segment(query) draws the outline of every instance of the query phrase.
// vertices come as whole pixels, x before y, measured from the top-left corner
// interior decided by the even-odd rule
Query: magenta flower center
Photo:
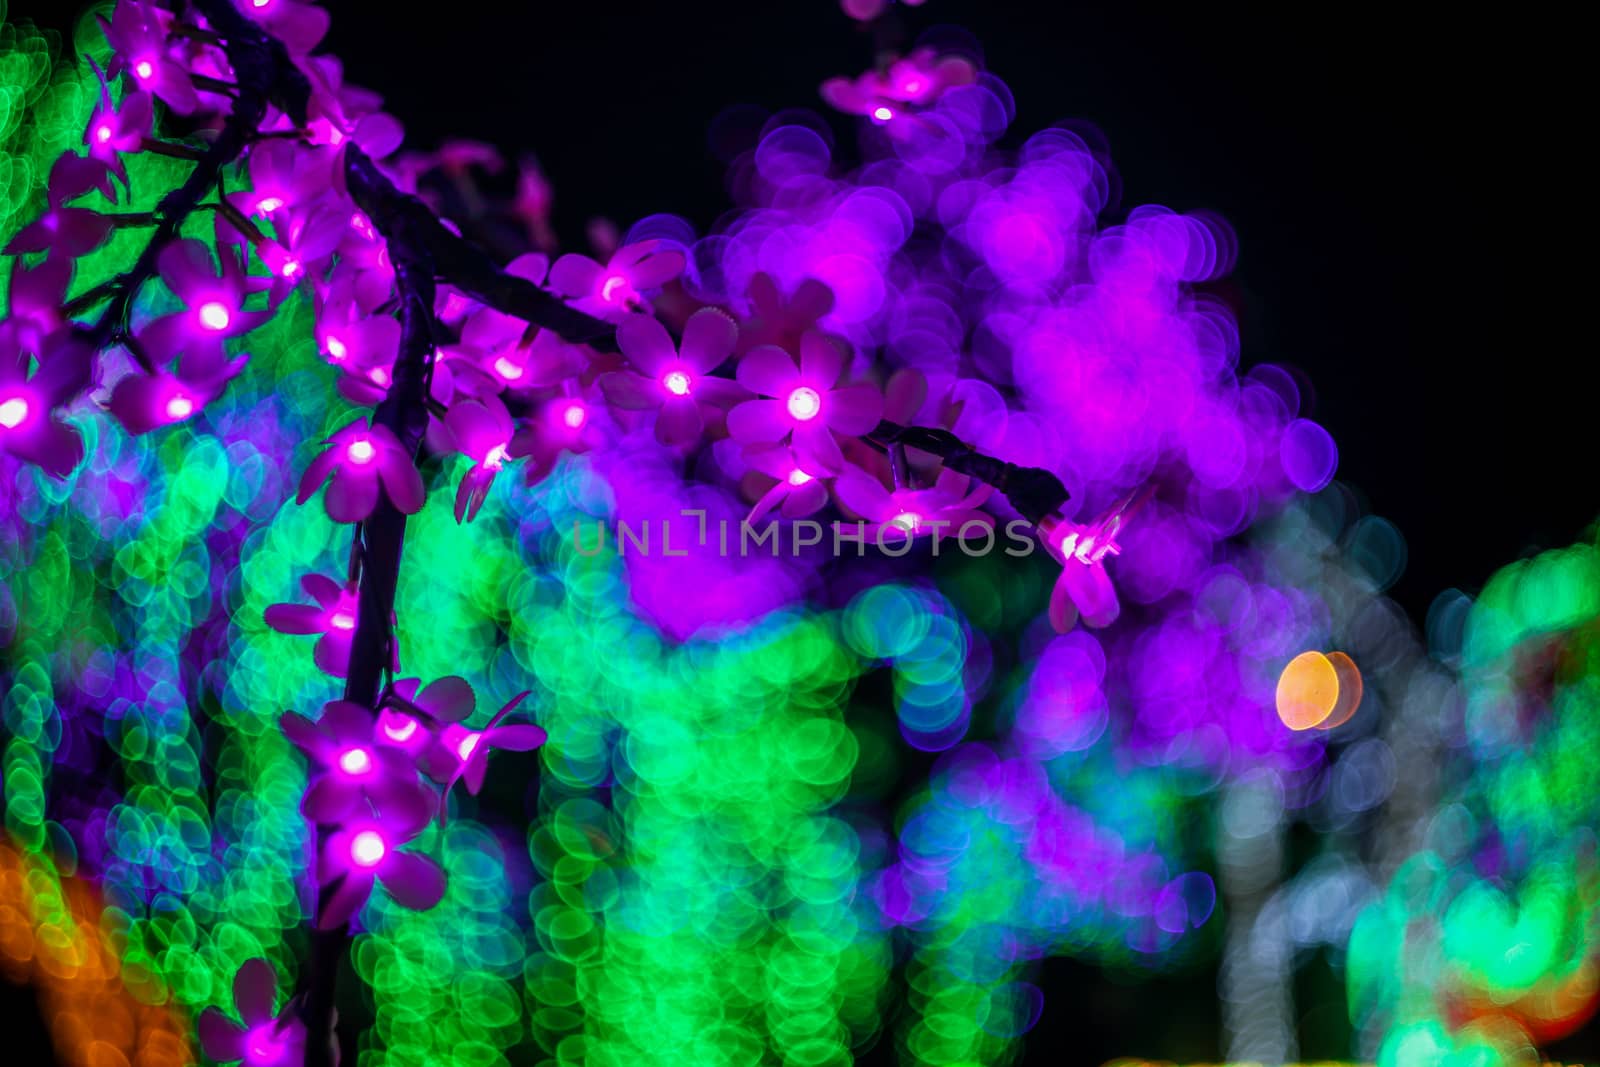
[[[813,480],[809,474],[802,470],[795,468],[789,474],[787,478],[788,484],[792,486],[801,486]]]
[[[877,123],[885,123],[891,120],[894,116],[893,110],[886,106],[880,105],[873,110],[872,117]]]
[[[245,1061],[253,1067],[269,1067],[278,1063],[283,1055],[285,1049],[275,1034],[276,1022],[268,1022],[257,1027],[248,1033],[245,1040]]]
[[[568,405],[562,413],[562,421],[567,428],[575,429],[580,428],[586,420],[586,411],[582,404],[574,402]]]
[[[166,403],[165,412],[168,418],[178,420],[186,418],[193,413],[194,407],[193,401],[186,396],[180,394],[172,396]]]
[[[29,413],[29,404],[25,398],[17,395],[0,402],[0,428],[8,429],[15,429],[22,423]]]
[[[265,213],[270,213],[276,211],[284,206],[284,201],[281,197],[273,196],[267,196],[258,200],[256,207],[258,212]]]
[[[612,275],[606,279],[601,288],[601,298],[609,303],[625,297],[627,285],[626,279],[620,275]]]
[[[798,387],[790,393],[787,402],[787,408],[790,415],[800,421],[808,421],[820,414],[821,398],[817,390],[807,387]]]
[[[286,278],[292,277],[300,273],[302,269],[301,262],[291,256],[283,260],[280,269],[280,275]]]
[[[205,328],[215,331],[219,331],[227,328],[231,320],[229,310],[223,303],[216,301],[210,301],[201,305],[198,312],[199,321]]]
[[[369,463],[375,458],[376,450],[370,441],[363,439],[358,439],[350,444],[347,449],[347,456],[354,464],[363,465]]]
[[[503,378],[514,381],[521,378],[525,372],[522,366],[504,356],[496,357],[493,366],[496,372]]]
[[[355,619],[353,615],[346,611],[338,611],[333,614],[330,620],[330,624],[332,628],[343,631],[353,630],[355,626]]]
[[[110,140],[113,132],[111,126],[107,123],[102,122],[95,127],[94,135],[97,142],[102,144]]]
[[[365,748],[354,747],[344,751],[338,758],[338,764],[341,770],[349,775],[356,776],[364,775],[371,771],[373,764],[370,754]]]
[[[921,517],[915,513],[908,510],[895,515],[887,524],[909,534],[915,532],[920,525]]]
[[[387,852],[387,845],[380,834],[371,830],[365,830],[354,835],[350,848],[351,859],[358,867],[369,868],[374,867],[383,860]]]
[[[671,371],[662,377],[662,386],[670,393],[677,396],[686,396],[690,390],[690,378],[684,371]]]
[[[406,715],[385,710],[382,725],[385,736],[397,743],[405,743],[415,734],[418,728],[418,724],[416,720]]]
[[[133,68],[136,76],[142,80],[147,80],[154,76],[154,67],[152,62],[148,60],[140,60],[135,63]]]
[[[481,738],[481,733],[473,732],[463,737],[457,744],[457,751],[460,759],[464,762],[470,758],[476,749]]]
[[[501,443],[492,447],[485,456],[481,464],[486,470],[497,471],[502,468],[508,456],[508,448],[506,443]]]
[[[383,386],[387,386],[390,380],[389,372],[382,368],[375,368],[369,374],[370,379],[376,384]]]

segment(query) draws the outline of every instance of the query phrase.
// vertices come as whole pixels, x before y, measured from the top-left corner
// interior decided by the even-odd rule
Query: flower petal
[[[830,428],[845,434],[856,435],[868,433],[877,426],[882,414],[883,405],[882,398],[875,386],[863,384],[835,389],[828,393],[824,405],[826,422]]]
[[[201,1048],[208,1057],[221,1063],[242,1060],[245,1054],[246,1029],[238,1023],[226,1017],[220,1010],[213,1006],[203,1010],[199,1018],[197,1027]]]
[[[330,774],[324,774],[314,780],[303,796],[300,811],[315,824],[330,825],[341,823],[357,809],[361,791],[350,782]]]
[[[526,751],[536,748],[545,743],[548,736],[545,730],[537,725],[525,724],[500,726],[488,731],[484,739],[491,747],[509,751]]]
[[[369,471],[358,473],[351,472],[346,465],[335,468],[324,502],[328,516],[335,522],[348,523],[360,522],[367,518],[376,507],[379,497],[379,480],[375,473]]]
[[[820,388],[830,388],[838,382],[843,371],[845,356],[834,341],[819,331],[808,331],[800,340],[800,367],[802,375],[808,383]]]
[[[666,365],[677,359],[678,354],[665,327],[650,315],[628,315],[617,327],[617,342],[624,355],[649,379],[659,377]]]
[[[426,495],[420,473],[412,461],[401,452],[386,454],[379,465],[379,474],[391,501],[401,513],[409,515],[420,511],[425,501]]]
[[[280,633],[298,635],[326,632],[326,614],[323,608],[307,605],[283,603],[271,605],[265,609],[264,618],[267,625]]]
[[[668,398],[663,404],[656,423],[655,432],[656,440],[665,445],[680,446],[692,444],[699,438],[704,428],[704,420],[698,403],[689,396],[674,396]]]
[[[655,383],[630,371],[619,371],[602,374],[598,380],[602,392],[609,403],[624,410],[646,410],[659,406],[663,399],[662,393]]]
[[[717,308],[707,307],[696,311],[685,323],[679,351],[683,361],[700,374],[709,373],[725,361],[732,352],[738,337],[738,327],[731,316]]]
[[[264,958],[252,958],[240,966],[233,981],[233,993],[235,1005],[246,1028],[252,1028],[274,1018],[275,999],[277,988],[277,976],[271,964]]]
[[[445,676],[429,684],[418,693],[413,702],[441,722],[458,722],[471,715],[475,707],[475,694],[467,680],[457,676]]]
[[[736,405],[727,414],[728,433],[737,441],[749,443],[768,443],[780,441],[790,432],[791,424],[785,417],[785,409],[781,401],[774,399],[755,399]]]
[[[447,887],[444,871],[430,858],[409,852],[393,852],[383,865],[379,880],[399,904],[413,910],[426,910],[437,904],[442,898]]]

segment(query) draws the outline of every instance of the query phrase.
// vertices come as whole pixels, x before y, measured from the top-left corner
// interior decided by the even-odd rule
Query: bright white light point
[[[526,373],[523,367],[504,356],[499,356],[494,362],[493,367],[500,376],[508,380],[518,380]]]
[[[482,464],[485,469],[497,471],[502,468],[508,456],[507,445],[501,442],[490,449],[483,459]]]
[[[268,6],[271,2],[271,0],[252,0],[252,4],[255,8],[260,9]]]
[[[0,403],[0,428],[9,429],[14,429],[22,423],[29,411],[29,405],[23,397],[12,397]]]
[[[372,767],[372,761],[368,752],[362,748],[351,748],[341,754],[338,761],[340,769],[350,775],[362,775],[368,772]]]
[[[340,611],[333,614],[330,620],[330,624],[332,628],[343,631],[353,630],[355,626],[355,619],[353,615],[348,612]]]
[[[915,531],[920,523],[920,516],[912,512],[906,511],[895,516],[890,521],[890,525],[909,533]]]
[[[334,360],[342,360],[346,358],[348,350],[345,344],[338,337],[329,336],[326,340],[326,346],[329,356]]]
[[[562,421],[569,428],[576,429],[582,426],[586,418],[585,408],[580,404],[574,403],[567,406],[562,414]]]
[[[385,386],[389,385],[390,377],[387,371],[382,368],[375,368],[369,374],[370,379],[376,384]]]
[[[261,198],[257,203],[256,206],[257,211],[263,213],[271,213],[283,207],[285,202],[282,198],[274,196],[269,196]]]
[[[794,418],[801,421],[807,421],[816,417],[820,410],[820,394],[815,390],[808,387],[800,387],[792,391],[788,397],[787,406],[789,414]]]
[[[690,380],[688,375],[680,371],[673,371],[665,375],[662,380],[663,386],[671,393],[678,396],[683,396],[689,394]]]
[[[364,439],[353,442],[348,446],[347,455],[350,460],[357,464],[365,464],[371,462],[376,454],[376,450],[370,441]]]
[[[214,300],[201,305],[198,312],[198,316],[202,326],[210,330],[219,331],[227,328],[231,320],[231,316],[227,307],[221,303]]]
[[[368,830],[357,833],[353,838],[350,849],[351,858],[358,866],[370,868],[382,861],[387,851],[387,847],[382,837],[375,831]]]
[[[107,142],[111,137],[113,131],[109,124],[102,123],[95,128],[95,137],[98,142],[103,143]]]
[[[418,727],[417,721],[409,717],[403,717],[403,721],[398,725],[391,721],[385,722],[383,727],[385,735],[391,740],[400,743],[406,742],[415,734]]]
[[[602,299],[609,302],[613,300],[618,289],[626,285],[626,279],[619,275],[614,275],[606,279],[601,290]]]
[[[188,417],[194,410],[193,402],[187,397],[182,395],[175,395],[168,400],[165,406],[165,412],[168,418],[176,420]]]
[[[302,271],[302,265],[298,260],[291,258],[287,258],[283,263],[281,267],[280,272],[283,277],[293,277]]]
[[[787,480],[789,485],[794,486],[801,486],[813,480],[811,476],[802,470],[795,468],[789,474]]]
[[[137,77],[143,80],[148,80],[153,76],[154,70],[153,64],[147,60],[141,60],[134,65],[134,71]]]
[[[878,106],[872,113],[872,117],[879,122],[887,122],[893,118],[893,111],[886,106]]]
[[[468,734],[459,741],[457,747],[459,758],[463,761],[468,760],[476,749],[481,737],[480,733],[474,732]]]

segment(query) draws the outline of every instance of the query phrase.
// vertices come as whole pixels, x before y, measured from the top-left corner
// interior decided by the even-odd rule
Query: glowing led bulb
[[[330,626],[335,629],[343,631],[353,630],[356,623],[354,616],[346,611],[336,611],[330,619]]]
[[[626,287],[626,279],[619,275],[614,275],[607,278],[601,287],[601,298],[609,303],[618,298],[618,291]]]
[[[338,361],[345,359],[348,354],[348,350],[345,344],[338,337],[329,336],[326,341],[327,352],[331,359]]]
[[[391,379],[388,371],[382,368],[375,368],[368,374],[371,380],[378,385],[387,387]]]
[[[302,265],[298,260],[290,257],[284,259],[280,267],[280,273],[282,277],[289,278],[298,275],[302,270]]]
[[[787,401],[787,408],[790,415],[794,418],[801,421],[808,421],[816,417],[820,411],[821,399],[817,391],[808,387],[799,387],[791,392]]]
[[[277,1063],[282,1059],[284,1051],[283,1045],[276,1035],[276,1021],[261,1024],[247,1034],[245,1040],[245,1062],[252,1067],[268,1067]]]
[[[111,139],[113,131],[109,124],[103,122],[95,127],[94,135],[97,142],[103,144],[107,142]]]
[[[15,396],[0,402],[0,428],[8,429],[14,429],[20,425],[29,413],[29,406],[26,399]]]
[[[571,429],[578,429],[583,425],[586,419],[586,411],[582,404],[575,402],[568,405],[564,410],[561,417],[564,425]]]
[[[894,113],[889,107],[880,105],[873,110],[872,115],[873,119],[880,123],[885,123],[889,121],[894,117]]]
[[[213,331],[219,331],[227,328],[231,320],[231,316],[227,307],[219,301],[210,301],[201,305],[198,311],[199,320],[202,326]]]
[[[789,474],[787,480],[789,485],[794,486],[801,486],[813,480],[811,476],[802,470],[795,468]]]
[[[384,714],[382,728],[386,737],[397,743],[405,743],[415,734],[418,728],[418,722],[409,716],[385,710]]]
[[[501,377],[510,381],[516,381],[525,375],[524,367],[504,356],[498,356],[493,363],[494,369]]]
[[[380,834],[371,830],[365,830],[356,834],[352,840],[350,848],[351,859],[358,866],[368,868],[375,866],[382,861],[387,852],[387,846]]]
[[[357,747],[346,750],[339,756],[338,763],[341,770],[347,774],[354,775],[363,775],[369,772],[373,765],[371,757],[366,749]]]
[[[492,447],[484,457],[482,464],[485,469],[497,471],[502,468],[508,456],[507,444],[501,443]]]
[[[472,732],[463,737],[457,744],[457,750],[459,757],[463,762],[469,759],[476,749],[482,735],[477,732]]]
[[[139,79],[143,80],[147,80],[154,76],[154,67],[152,62],[148,60],[140,60],[134,64],[134,72]]]
[[[679,396],[688,395],[690,388],[690,380],[688,375],[681,371],[672,371],[665,375],[662,380],[663,387],[670,393]]]
[[[920,516],[907,510],[898,514],[891,519],[888,525],[895,527],[907,533],[915,532],[920,524]]]
[[[376,450],[369,440],[360,439],[348,445],[347,456],[352,462],[358,464],[365,464],[370,462],[375,458]]]
[[[266,214],[276,211],[283,207],[285,202],[281,197],[273,196],[266,196],[257,201],[256,207],[257,211]]]
[[[187,418],[194,411],[194,403],[187,397],[181,394],[172,396],[166,403],[165,412],[168,418],[175,420]]]

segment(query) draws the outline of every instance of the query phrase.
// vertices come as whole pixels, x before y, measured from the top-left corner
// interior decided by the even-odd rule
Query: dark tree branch
[[[868,436],[868,440],[893,454],[895,446],[911,447],[939,457],[946,468],[968,475],[990,485],[1003,494],[1023,517],[1037,527],[1045,517],[1058,513],[1070,495],[1057,476],[1045,469],[1024,467],[979,453],[947,430],[924,427],[908,427],[884,420]]]
[[[352,197],[383,231],[379,218],[387,220],[389,228],[404,227],[415,249],[425,256],[437,278],[444,280],[475,300],[504,313],[553,331],[569,343],[585,344],[602,351],[616,351],[615,326],[565,305],[559,298],[528,281],[501,271],[485,252],[448,230],[421,200],[401,192],[357,146],[347,148],[346,179]]]

